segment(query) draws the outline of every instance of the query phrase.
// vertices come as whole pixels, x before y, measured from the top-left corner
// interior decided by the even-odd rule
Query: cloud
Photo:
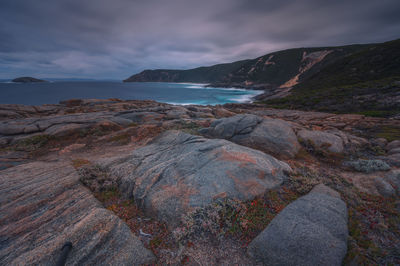
[[[396,0],[342,0],[332,1],[306,0],[302,1],[242,0],[205,0],[201,1],[187,0],[112,0],[43,0],[39,1],[3,0],[0,5],[0,78],[8,78],[20,75],[35,75],[39,77],[73,77],[116,78],[121,79],[146,68],[175,68],[179,69],[219,63],[255,57],[277,50],[296,47],[338,45],[354,43],[379,42],[397,38],[400,31],[400,16],[396,13],[400,8],[400,2]]]

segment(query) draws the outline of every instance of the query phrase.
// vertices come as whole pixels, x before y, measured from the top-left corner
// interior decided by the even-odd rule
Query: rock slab
[[[0,172],[0,265],[54,265],[60,255],[62,247],[66,241],[71,241],[73,245],[66,262],[67,265],[140,265],[154,262],[155,257],[132,233],[127,225],[111,212],[103,208],[90,192],[80,184],[78,175],[68,163],[54,163],[34,162],[13,167]]]
[[[181,215],[197,207],[203,207],[209,204],[214,200],[220,198],[232,198],[240,200],[248,200],[264,193],[268,190],[278,187],[284,180],[291,169],[287,164],[265,153],[232,143],[226,140],[216,139],[209,139],[184,133],[180,131],[171,130],[165,132],[155,139],[147,146],[134,150],[130,156],[116,160],[101,163],[110,169],[112,176],[116,177],[121,192],[127,197],[134,197],[135,201],[149,214],[155,216],[159,219],[166,222],[173,227],[179,224]]]
[[[340,265],[347,252],[347,239],[348,235],[347,220],[347,208],[337,192],[323,185],[317,185],[310,193],[296,200],[283,209],[271,222],[264,231],[257,236],[250,244],[248,250],[249,255],[260,261],[266,265]]]

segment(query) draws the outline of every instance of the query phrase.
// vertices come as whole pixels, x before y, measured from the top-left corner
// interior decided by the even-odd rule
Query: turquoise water
[[[184,105],[188,104],[209,105],[231,103],[250,102],[252,97],[262,92],[259,91],[228,88],[206,88],[203,84],[181,83],[125,83],[113,81],[72,81],[64,82],[60,81],[58,82],[36,83],[28,83],[24,84],[14,83],[0,83],[0,104],[26,104],[33,105],[57,103],[60,101],[75,98],[95,98],[99,99],[116,98],[127,100],[155,100],[161,102]]]

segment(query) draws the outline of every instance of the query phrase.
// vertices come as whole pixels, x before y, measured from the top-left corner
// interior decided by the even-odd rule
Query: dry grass
[[[91,164],[92,163],[88,160],[80,158],[76,158],[78,159],[73,159],[72,162],[73,167],[76,169],[83,167],[83,166]]]

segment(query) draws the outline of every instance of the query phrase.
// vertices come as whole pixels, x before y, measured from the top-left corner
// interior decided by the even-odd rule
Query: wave
[[[193,89],[204,89],[204,87],[203,86],[195,85],[189,85],[191,86],[187,86],[186,88]]]
[[[240,91],[242,92],[253,91],[251,90],[241,88],[237,88],[231,87],[233,88],[214,87],[209,87],[201,86],[200,84],[198,85],[191,85],[184,88],[193,89],[197,89],[214,90],[232,91]]]
[[[230,100],[239,103],[249,103],[253,102],[253,97],[257,96],[258,95],[263,93],[263,91],[255,91],[255,93],[250,94],[246,94],[229,98],[228,100]]]
[[[189,105],[208,105],[207,103],[201,102],[189,102],[185,103],[173,102],[166,102],[164,103],[175,105],[180,105],[184,106]]]

